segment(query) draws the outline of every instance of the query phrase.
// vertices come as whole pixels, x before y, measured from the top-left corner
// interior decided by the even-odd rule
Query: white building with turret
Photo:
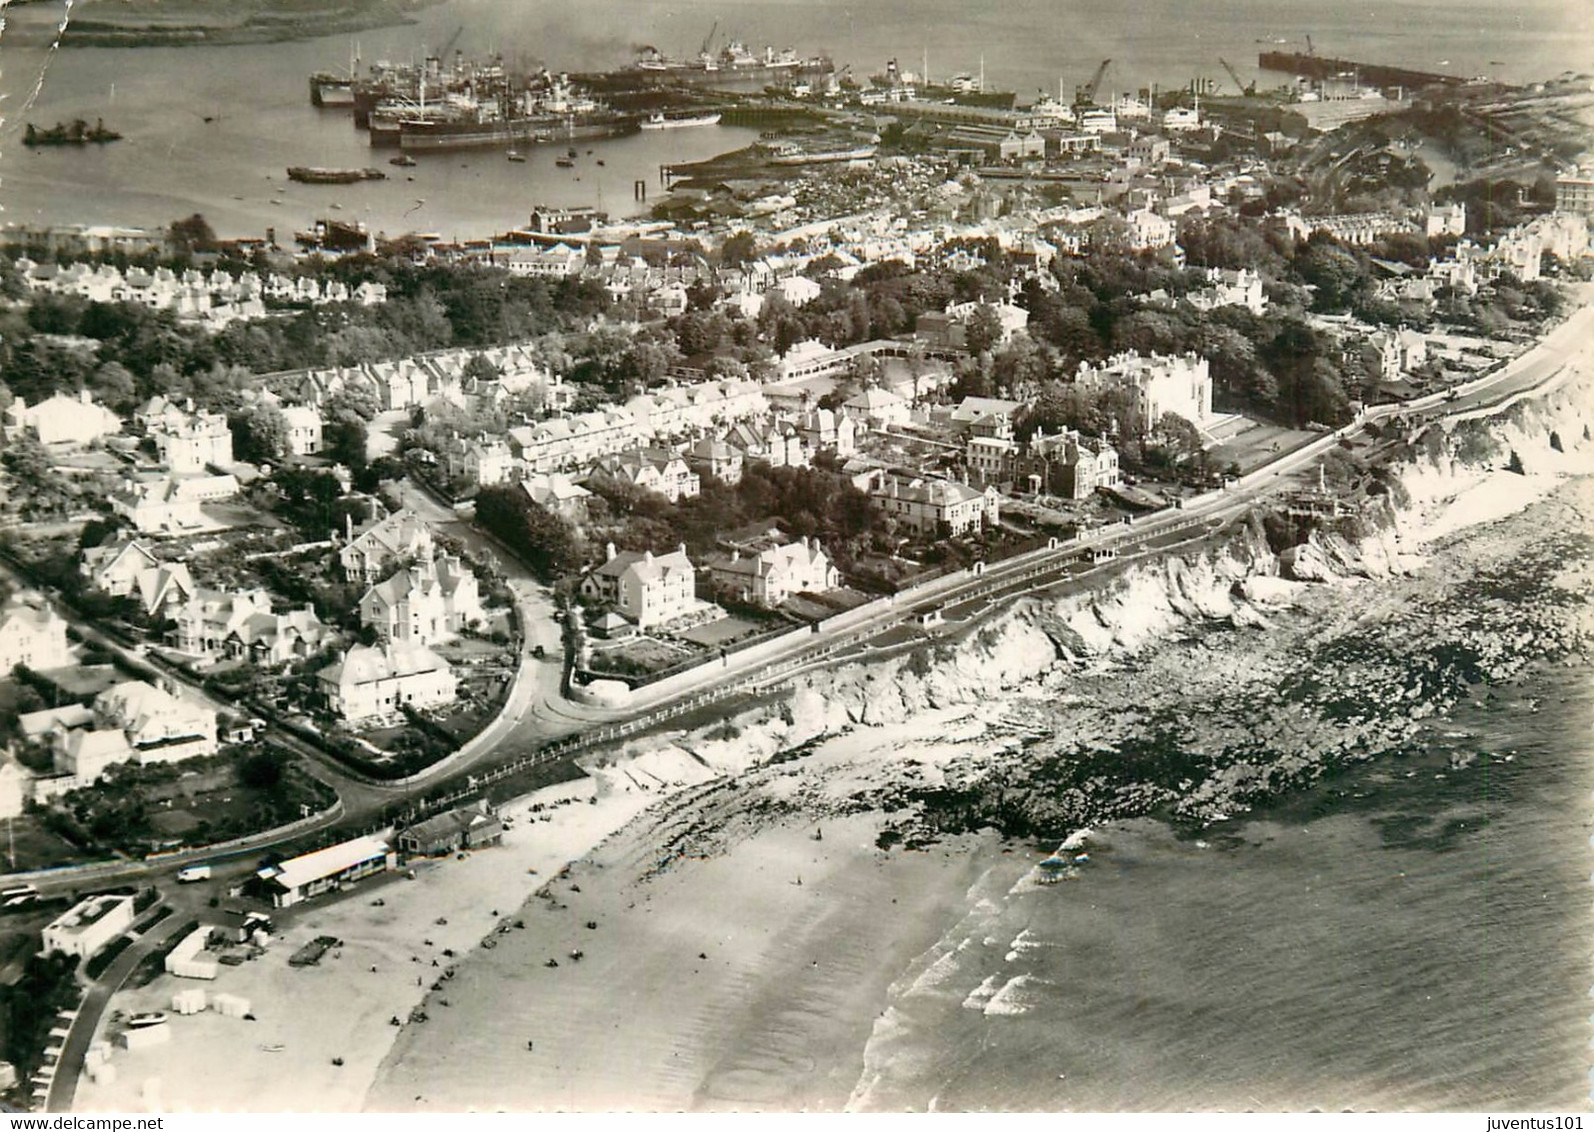
[[[1099,366],[1081,360],[1075,383],[1089,390],[1126,389],[1133,392],[1141,419],[1146,427],[1154,426],[1165,413],[1174,413],[1200,428],[1212,417],[1212,384],[1208,361],[1193,354],[1170,356],[1155,354],[1144,356],[1133,350],[1113,356]]]

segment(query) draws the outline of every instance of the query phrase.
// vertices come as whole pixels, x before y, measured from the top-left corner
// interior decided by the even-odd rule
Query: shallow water
[[[890,1014],[876,1029],[854,1106],[869,1109],[1131,1110],[1356,1109],[1397,1110],[1574,1109],[1587,1107],[1588,993],[1594,979],[1587,948],[1590,724],[1594,719],[1594,669],[1544,664],[1509,686],[1481,687],[1446,718],[1429,720],[1404,752],[1352,767],[1252,814],[1193,834],[1147,818],[1099,830],[1078,877],[1047,888],[994,869],[990,892],[897,982]],[[1488,599],[1465,581],[1453,594]]]

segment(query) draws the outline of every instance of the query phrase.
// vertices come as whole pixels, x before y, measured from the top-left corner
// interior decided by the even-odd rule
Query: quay
[[[1418,88],[1437,85],[1457,87],[1465,85],[1469,79],[1460,76],[1325,57],[1312,54],[1266,51],[1259,54],[1258,67],[1264,70],[1322,80],[1349,72],[1355,72],[1363,82],[1375,86],[1397,86]]]

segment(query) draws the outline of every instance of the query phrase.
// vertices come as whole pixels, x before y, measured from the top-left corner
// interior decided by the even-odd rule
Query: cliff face
[[[1577,558],[1588,526],[1578,494],[1566,502],[1561,543],[1524,524],[1509,552],[1467,556],[1446,536],[1470,524],[1511,515],[1594,467],[1590,382],[1581,381],[1488,418],[1462,421],[1418,435],[1394,461],[1371,473],[1375,485],[1355,520],[1317,529],[1279,552],[1279,524],[1255,513],[1217,546],[1134,565],[1101,589],[1062,598],[1024,600],[962,633],[848,662],[802,677],[784,705],[747,712],[729,727],[681,737],[680,744],[716,766],[789,759],[783,752],[830,752],[808,768],[823,775],[849,757],[851,802],[896,815],[902,837],[991,824],[1012,833],[1060,834],[1094,820],[1162,808],[1202,821],[1245,808],[1249,801],[1313,778],[1335,760],[1371,758],[1411,740],[1423,718],[1443,713],[1476,685],[1507,682],[1531,659],[1579,651],[1585,630],[1565,620],[1565,561]],[[957,731],[962,753],[947,759],[945,734],[926,739],[926,720]],[[1477,593],[1509,594],[1479,613]]]

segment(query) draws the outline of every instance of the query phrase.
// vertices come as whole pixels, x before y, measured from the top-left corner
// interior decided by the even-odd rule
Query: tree
[[[214,250],[218,244],[215,232],[201,214],[196,213],[184,219],[173,221],[168,230],[168,238],[174,250],[180,253],[188,253]]]
[[[330,417],[343,413],[349,413],[368,423],[380,413],[380,405],[373,390],[363,385],[346,385],[331,396],[326,403],[326,412]]]
[[[259,790],[270,790],[276,788],[282,781],[284,769],[287,759],[281,751],[269,750],[251,755],[244,760],[239,769],[239,780],[242,785]]]
[[[252,462],[276,462],[288,452],[289,430],[286,419],[280,410],[273,406],[260,404],[234,414],[229,422],[234,434],[235,452],[239,459]]]
[[[970,353],[976,356],[988,354],[1002,339],[1002,322],[996,310],[988,304],[981,303],[973,309],[965,325],[965,346]]]
[[[1368,280],[1366,268],[1358,257],[1332,239],[1319,234],[1314,236],[1295,258],[1294,268],[1304,282],[1315,287],[1314,309],[1324,311],[1341,311],[1350,305],[1356,293],[1366,287]]]
[[[89,386],[102,402],[114,410],[124,413],[135,405],[137,398],[135,379],[133,375],[126,367],[115,361],[106,361],[95,370],[89,382]]]
[[[536,503],[517,485],[502,485],[483,488],[476,497],[476,521],[484,529],[503,541],[546,582],[551,582],[574,569],[580,562],[579,547],[573,530],[567,522]]]
[[[352,413],[340,412],[330,417],[323,426],[323,442],[326,455],[357,473],[365,467],[367,460],[367,429],[364,421]]]
[[[728,237],[721,246],[721,262],[727,266],[740,266],[753,261],[757,258],[756,239],[752,232],[744,230],[735,233]]]

